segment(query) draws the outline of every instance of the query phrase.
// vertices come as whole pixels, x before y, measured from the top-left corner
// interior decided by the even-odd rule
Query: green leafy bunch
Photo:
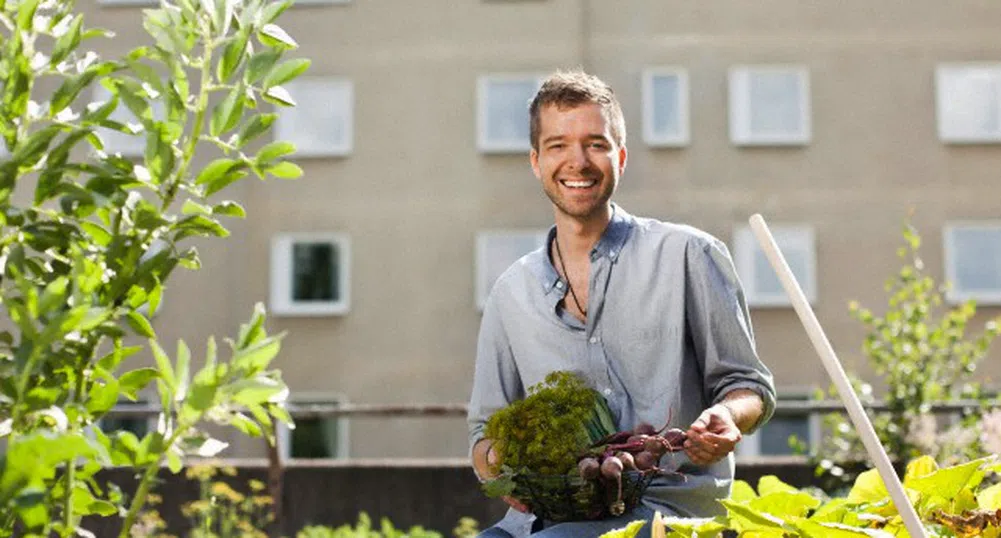
[[[607,412],[600,413],[605,420],[596,420],[596,408],[603,407],[607,411],[603,397],[590,387],[576,374],[564,371],[557,371],[549,374],[542,383],[530,387],[527,397],[514,402],[493,414],[487,422],[485,435],[496,442],[495,447],[502,465],[517,471],[541,474],[565,474],[575,469],[579,456],[594,440],[614,431],[614,427],[607,418]]]
[[[721,500],[727,514],[711,518],[692,518],[670,517],[660,520],[668,528],[666,537],[686,537],[713,538],[730,535],[784,538],[842,538],[904,537],[909,536],[900,514],[890,497],[884,482],[875,469],[860,474],[846,497],[828,498],[788,485],[774,476],[761,477],[756,491],[745,481],[735,480],[730,499]],[[999,538],[1001,530],[1001,484],[996,483],[996,474],[1001,468],[996,456],[971,461],[948,467],[939,467],[931,457],[923,456],[909,462],[902,483],[907,497],[913,505],[928,536],[935,538]]]

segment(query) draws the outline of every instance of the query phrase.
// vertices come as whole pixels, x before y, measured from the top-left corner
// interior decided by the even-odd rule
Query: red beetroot
[[[578,462],[578,470],[581,477],[586,480],[593,480],[598,478],[600,474],[600,464],[596,458],[589,457],[585,457]]]

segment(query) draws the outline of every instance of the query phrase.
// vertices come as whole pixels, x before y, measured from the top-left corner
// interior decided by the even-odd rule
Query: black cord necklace
[[[574,303],[585,318],[587,317],[587,312],[581,305],[576,295],[570,282],[570,278],[565,266],[563,257],[562,255],[557,236],[554,240],[556,250],[563,273],[567,281],[567,285]]]

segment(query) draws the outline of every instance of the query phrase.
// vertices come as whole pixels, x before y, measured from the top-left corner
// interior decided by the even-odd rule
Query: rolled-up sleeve
[[[688,244],[686,258],[686,312],[697,356],[702,368],[704,399],[716,404],[730,392],[737,389],[748,389],[758,393],[764,405],[762,415],[751,431],[755,430],[772,417],[775,405],[775,389],[772,375],[757,355],[748,308],[729,253],[725,245],[714,238],[706,241],[694,238]]]
[[[483,438],[485,423],[492,414],[523,395],[523,389],[500,313],[492,295],[486,304],[482,318],[478,339],[473,386],[468,406],[467,417],[470,451],[477,441]]]

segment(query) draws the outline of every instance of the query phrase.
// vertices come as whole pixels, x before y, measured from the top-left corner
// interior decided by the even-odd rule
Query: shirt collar
[[[602,256],[607,257],[613,264],[617,261],[635,223],[635,218],[613,202],[611,220],[597,243],[592,250],[592,260]],[[552,263],[552,258],[550,251],[556,232],[555,224],[549,229],[545,246],[541,250],[541,257],[535,271],[546,295],[555,290],[564,292],[557,286],[561,285],[559,275]]]

